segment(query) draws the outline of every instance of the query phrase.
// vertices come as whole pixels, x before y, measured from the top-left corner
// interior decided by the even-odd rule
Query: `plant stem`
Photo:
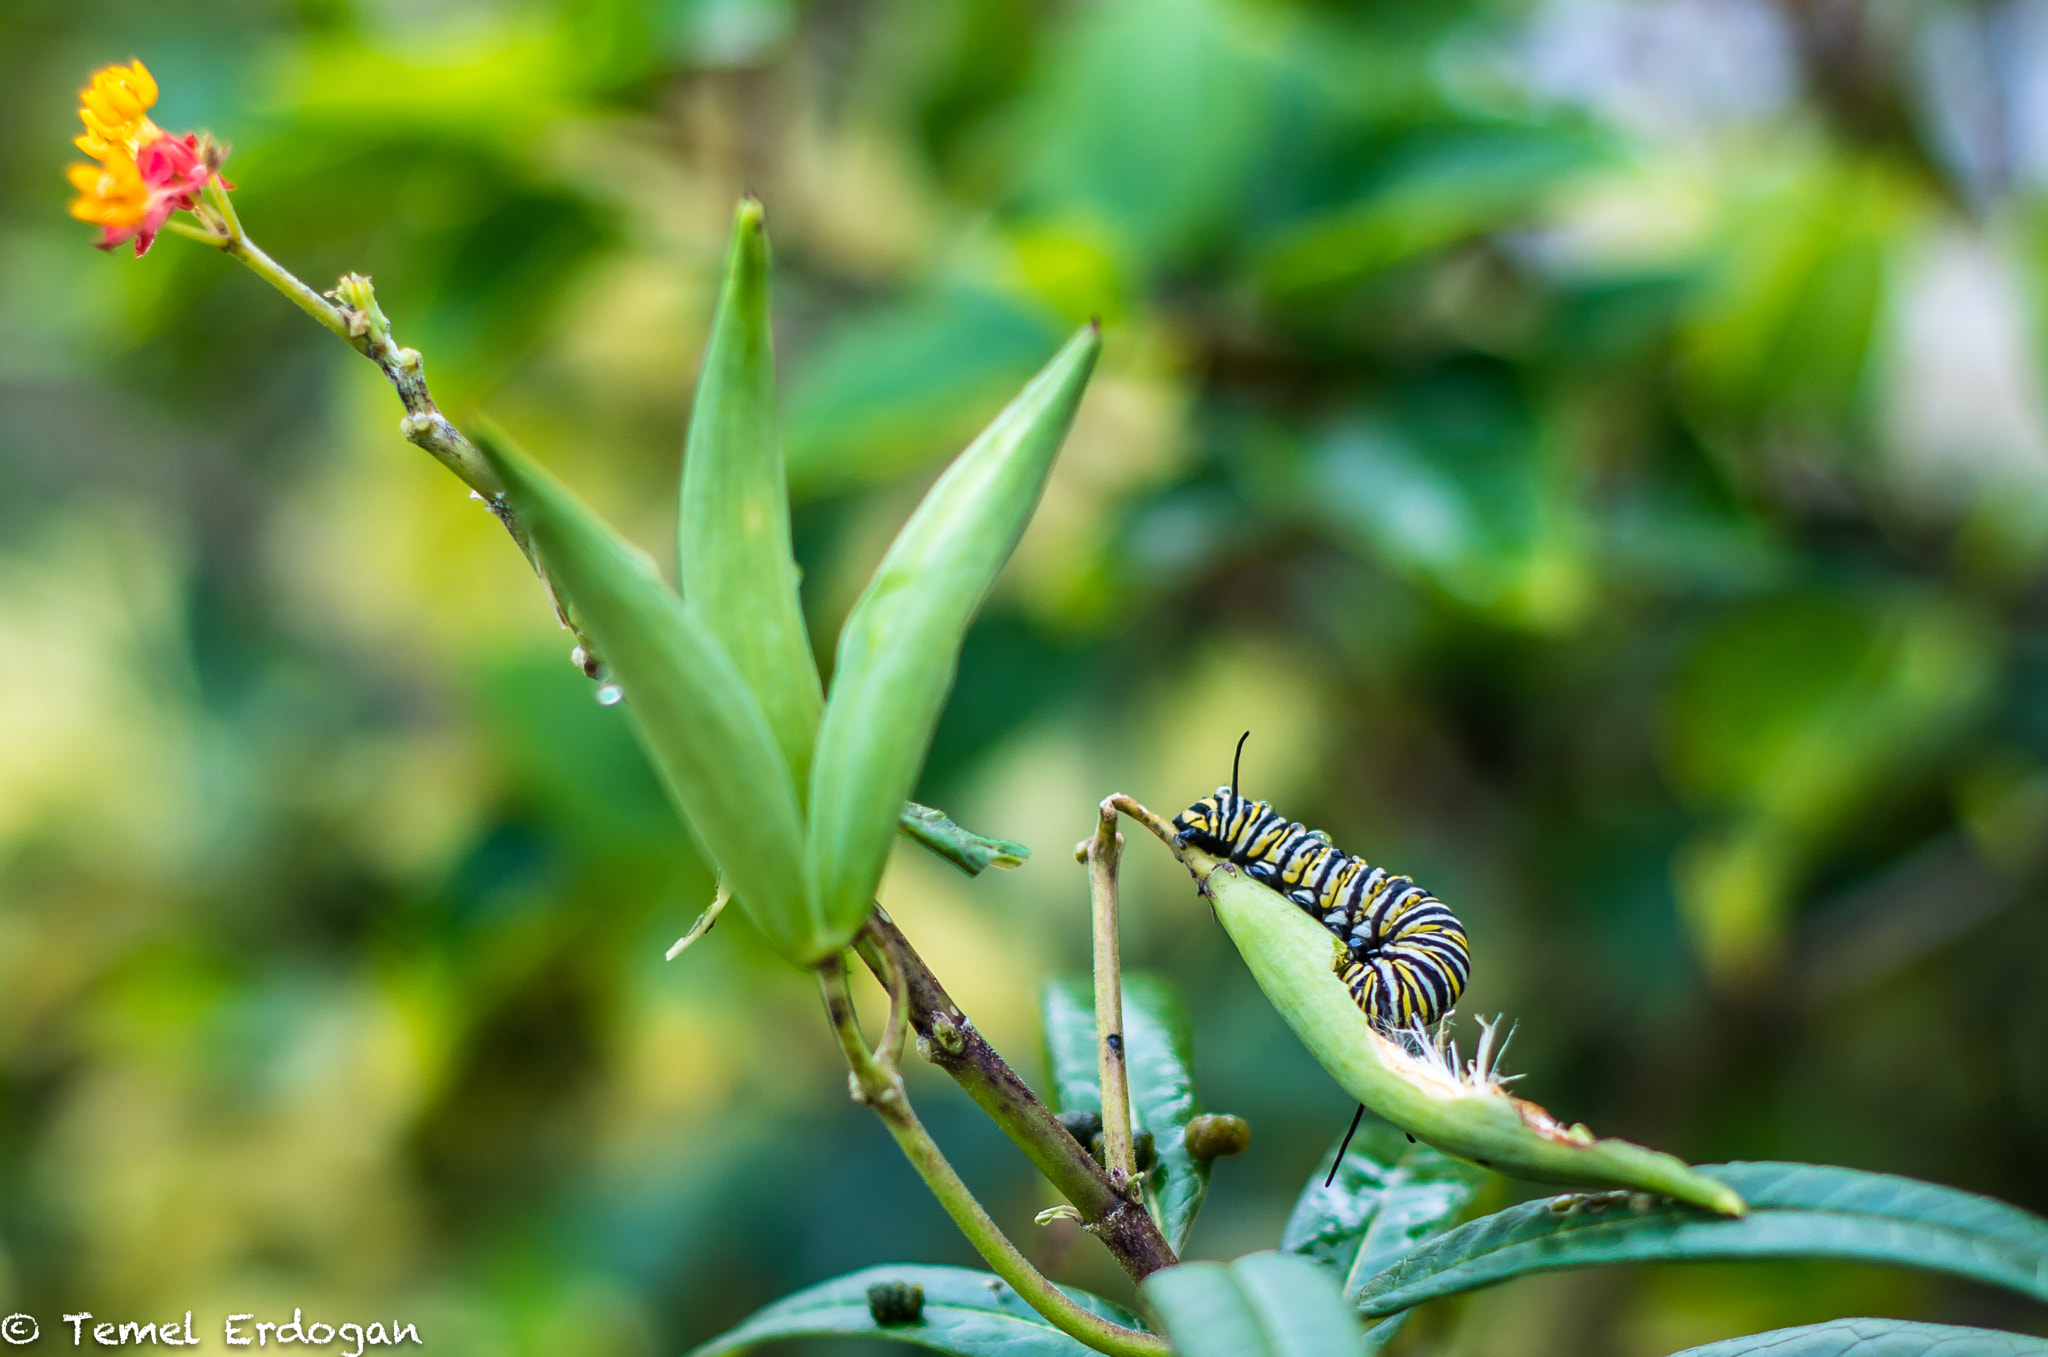
[[[1179,1261],[1154,1220],[1140,1205],[1131,1201],[1027,1085],[979,1033],[893,921],[878,907],[854,940],[857,951],[876,976],[886,982],[893,969],[904,978],[908,1025],[919,1034],[918,1053],[951,1076],[1018,1146],[1045,1177],[1080,1212],[1084,1227],[1098,1237],[1135,1282]]]
[[[1117,793],[1104,800],[1104,806],[1137,820],[1155,835],[1173,852],[1176,859],[1186,862],[1177,834],[1172,824],[1126,794]]]
[[[221,223],[219,232],[197,232],[179,223],[180,233],[208,241],[243,264],[335,335],[377,364],[394,386],[407,413],[400,426],[405,437],[437,458],[471,488],[502,521],[531,560],[531,547],[505,502],[505,487],[473,444],[442,414],[427,388],[419,352],[396,346],[366,278],[349,274],[338,293],[356,284],[345,300],[331,300],[315,291],[253,243],[243,226],[230,198],[215,177],[204,189],[207,203]]]
[[[602,671],[588,640],[570,617],[507,499],[505,486],[479,450],[441,411],[427,387],[420,352],[396,345],[367,276],[345,275],[333,294],[321,296],[250,240],[231,201],[215,176],[206,186],[205,197],[220,226],[212,231],[173,221],[166,224],[178,233],[208,243],[235,258],[338,337],[376,364],[393,386],[406,412],[399,425],[402,436],[437,459],[463,482],[505,528],[537,574],[560,624],[578,637],[580,662],[588,676],[599,677]]]
[[[243,264],[338,337],[360,348],[358,341],[350,335],[347,322],[338,309],[270,257],[237,229],[231,227],[220,248]],[[210,195],[225,203],[226,194]]]
[[[902,1047],[906,1033],[908,1013],[908,986],[903,966],[892,963],[886,967],[885,983],[888,987],[890,1000],[882,1041],[876,1051],[876,1059],[881,1066],[894,1076],[899,1072]]]
[[[1083,846],[1088,868],[1091,894],[1094,976],[1094,1007],[1098,1046],[1098,1064],[1105,1153],[1111,1173],[1129,1193],[1140,1191],[1134,1154],[1123,1021],[1119,949],[1118,869],[1123,840],[1117,830],[1118,810],[1109,800],[1102,803],[1097,831]]]
[[[1162,1338],[1112,1323],[1078,1305],[1032,1266],[975,1199],[918,1120],[905,1094],[900,1071],[868,1049],[858,1029],[843,963],[835,956],[817,967],[828,1017],[854,1078],[856,1099],[873,1107],[917,1172],[992,1270],[1053,1326],[1095,1350],[1117,1357],[1162,1357],[1171,1350]],[[907,982],[900,969],[891,967],[892,1000],[888,1029],[901,1036]]]

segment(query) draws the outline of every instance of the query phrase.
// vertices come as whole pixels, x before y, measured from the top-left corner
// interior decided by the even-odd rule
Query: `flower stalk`
[[[853,1098],[873,1108],[923,1181],[995,1273],[1052,1325],[1095,1350],[1116,1357],[1164,1357],[1170,1350],[1163,1338],[1109,1322],[1079,1305],[1040,1273],[1004,1234],[959,1177],[917,1117],[905,1093],[897,1058],[908,1023],[908,980],[900,966],[887,966],[891,1008],[880,1047],[871,1051],[860,1033],[843,962],[833,955],[816,967],[828,1018],[849,1067]]]
[[[421,353],[394,342],[389,321],[377,301],[370,277],[354,273],[344,275],[332,291],[320,295],[251,240],[217,174],[206,184],[203,204],[193,207],[198,224],[166,221],[167,229],[209,245],[237,260],[328,330],[378,366],[398,396],[405,411],[399,425],[402,436],[431,455],[463,482],[508,532],[539,579],[559,623],[578,637],[573,658],[586,675],[597,680],[605,671],[589,641],[571,617],[509,501],[503,479],[476,445],[444,415],[427,386]]]
[[[406,411],[401,433],[457,475],[505,526],[542,579],[563,626],[572,625],[507,502],[505,485],[478,449],[443,415],[427,387],[419,351],[396,345],[367,277],[350,273],[324,298],[259,248],[247,234],[221,173],[227,149],[205,134],[168,134],[148,118],[160,90],[142,61],[99,69],[80,93],[79,115],[85,130],[74,142],[93,162],[73,165],[68,174],[79,195],[70,206],[73,217],[102,226],[100,247],[109,249],[132,240],[140,257],[164,229],[213,247],[238,260],[319,323],[376,363],[396,390]],[[579,663],[595,677],[596,664],[584,646]],[[191,213],[191,222],[175,218],[178,212]]]

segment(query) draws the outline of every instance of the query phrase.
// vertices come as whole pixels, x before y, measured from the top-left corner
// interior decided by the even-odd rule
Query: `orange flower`
[[[111,231],[141,222],[148,209],[149,191],[134,160],[121,148],[104,157],[101,164],[73,164],[67,167],[68,176],[80,195],[70,206],[71,215],[79,220],[107,227]]]
[[[80,115],[87,132],[76,139],[77,146],[88,155],[103,161],[115,147],[124,147],[132,158],[142,145],[163,134],[145,114],[157,102],[158,86],[139,58],[129,66],[107,66],[94,74],[90,85],[80,91]]]
[[[72,217],[103,227],[99,248],[110,249],[133,238],[137,258],[146,253],[172,211],[193,209],[214,170],[195,133],[176,136],[163,132],[145,114],[157,102],[158,86],[139,58],[129,66],[109,66],[95,73],[89,86],[81,91],[79,113],[87,131],[75,143],[99,164],[69,166],[68,175],[79,196],[69,207]]]

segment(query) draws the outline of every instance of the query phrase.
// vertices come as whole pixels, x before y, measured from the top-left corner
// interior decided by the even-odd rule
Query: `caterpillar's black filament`
[[[1241,865],[1253,879],[1279,892],[1323,924],[1344,946],[1333,967],[1367,1016],[1385,1029],[1403,1031],[1436,1022],[1453,1008],[1469,975],[1469,949],[1463,926],[1448,908],[1405,876],[1394,875],[1336,849],[1327,835],[1286,820],[1266,803],[1242,797],[1229,785],[1191,806],[1173,821],[1181,842]]]

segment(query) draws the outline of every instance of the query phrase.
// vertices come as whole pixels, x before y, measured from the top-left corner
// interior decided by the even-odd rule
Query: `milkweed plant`
[[[1092,901],[1093,979],[1049,981],[1042,1002],[1052,1080],[1043,1098],[997,1053],[875,898],[894,836],[901,833],[971,874],[1018,865],[1028,849],[973,832],[910,799],[952,684],[964,635],[1031,517],[1104,342],[1095,323],[1076,332],[936,481],[899,532],[841,629],[829,690],[821,681],[799,603],[770,344],[770,256],[761,203],[738,204],[720,296],[684,441],[674,589],[654,563],[488,421],[461,430],[433,402],[419,352],[398,345],[368,277],[352,273],[318,293],[256,247],[236,212],[220,142],[155,126],[156,83],[140,60],[99,70],[82,93],[72,215],[101,229],[97,245],[143,256],[166,231],[236,259],[385,372],[404,407],[401,434],[445,464],[504,526],[529,563],[602,701],[620,704],[720,885],[711,906],[670,953],[700,937],[728,904],[741,909],[784,960],[814,973],[855,1101],[871,1108],[990,1270],[891,1262],[790,1295],[694,1350],[709,1357],[798,1336],[863,1335],[955,1354],[1282,1357],[1379,1352],[1418,1305],[1534,1272],[1638,1261],[1823,1257],[1937,1269],[2048,1302],[2048,1222],[1994,1200],[1898,1177],[1793,1162],[1698,1165],[1569,1124],[1510,1091],[1495,1023],[1483,1023],[1471,1059],[1450,1039],[1448,1019],[1396,1028],[1361,1006],[1339,975],[1344,943],[1235,856],[1208,853],[1163,817],[1122,795],[1104,799],[1080,848]],[[1159,978],[1120,975],[1117,883],[1126,817],[1153,834],[1182,862],[1273,1006],[1335,1081],[1375,1117],[1316,1166],[1275,1248],[1226,1263],[1179,1261],[1216,1160],[1246,1151],[1251,1129],[1239,1118],[1200,1111],[1184,1006]],[[951,1076],[1065,1199],[1038,1219],[1076,1218],[1136,1282],[1137,1310],[1049,1281],[959,1178],[910,1105],[900,1067],[906,1048]],[[1856,1318],[1714,1343],[1694,1354],[2048,1354],[2048,1341],[1978,1329]],[[1561,1185],[1570,1190],[1467,1219],[1495,1177]],[[870,969],[890,996],[879,1035],[862,1030],[848,987],[854,966]]]

